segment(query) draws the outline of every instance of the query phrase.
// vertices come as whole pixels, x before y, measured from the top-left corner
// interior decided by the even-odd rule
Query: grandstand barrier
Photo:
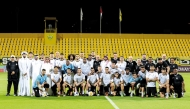
[[[190,39],[190,35],[188,34],[120,34],[122,35],[118,34],[107,34],[102,33],[101,35],[97,33],[81,33],[83,34],[77,33],[57,33],[57,38],[117,38],[134,39]],[[44,33],[0,33],[0,38],[44,38]]]

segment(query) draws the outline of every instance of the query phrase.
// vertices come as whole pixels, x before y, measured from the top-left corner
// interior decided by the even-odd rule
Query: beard
[[[23,56],[23,58],[26,58],[26,56]]]

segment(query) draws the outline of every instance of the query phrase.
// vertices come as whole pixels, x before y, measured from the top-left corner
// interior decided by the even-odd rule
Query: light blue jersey
[[[133,76],[131,79],[130,77],[129,83],[136,82],[138,82],[142,79],[140,77],[134,78]]]
[[[40,74],[41,75],[38,75],[34,83],[33,88],[37,88],[38,86],[38,81],[40,84],[44,84],[42,83],[46,82],[47,78],[47,75],[44,75],[44,76]]]
[[[129,74],[124,73],[126,74],[121,74],[121,76],[123,80],[123,81],[125,84],[125,85],[129,83],[129,81],[132,77],[132,75],[130,71]]]

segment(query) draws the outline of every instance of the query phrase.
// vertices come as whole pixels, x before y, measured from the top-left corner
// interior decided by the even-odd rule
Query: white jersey
[[[50,63],[54,66],[55,66],[55,60],[54,59],[50,59]]]
[[[67,75],[67,73],[64,78],[64,82],[68,83],[69,85],[73,85],[74,79],[75,78],[71,75]]]
[[[74,65],[74,61],[70,61],[69,60],[70,64]]]
[[[103,73],[101,72],[96,72],[96,74],[98,75],[99,79]]]
[[[122,71],[125,71],[126,66],[126,62],[124,61],[125,62],[120,63],[122,62],[119,62],[115,65],[119,68],[117,68],[121,74]]]
[[[110,70],[111,74],[115,74],[117,71],[118,73],[120,72],[116,69],[112,69],[112,67]]]
[[[87,62],[91,65],[89,66],[93,67],[94,61],[92,58],[91,61],[87,60]]]
[[[147,76],[148,72],[146,69],[145,72],[139,71],[138,74],[142,79],[146,79],[146,74]]]
[[[55,61],[54,67],[55,66],[59,66],[60,60],[61,59],[57,58],[53,60]]]
[[[116,86],[119,86],[120,82],[124,80],[121,78],[123,77],[119,78],[114,77],[112,81],[113,81]]]
[[[88,63],[81,63],[80,67],[82,72],[85,76],[87,76],[91,70],[91,65]]]
[[[146,76],[146,78],[150,79],[154,79],[158,78],[158,73],[156,72],[149,72]],[[147,82],[147,87],[156,87],[156,82]]]
[[[59,65],[58,65],[61,69],[63,65],[66,64],[66,60],[59,60]]]
[[[109,83],[110,85],[111,79],[111,74],[109,74],[103,73],[100,78],[102,79],[104,85],[107,86]]]
[[[53,69],[54,69],[54,66],[50,63],[45,63],[43,64],[42,65],[41,70],[44,69],[46,69],[46,74],[51,74]]]
[[[81,62],[82,61],[76,61],[76,59],[73,63],[74,67],[79,68],[80,68]]]
[[[105,67],[108,67],[110,70],[111,66],[111,61],[107,61],[109,60],[105,61],[102,61],[100,65],[102,69],[103,72],[105,72]]]
[[[161,73],[160,73],[158,77],[158,81],[159,80],[161,84],[165,84],[167,81],[168,79],[169,81],[169,75],[168,74],[164,75]]]
[[[89,75],[87,81],[91,84],[95,84],[99,79],[98,74],[94,73],[93,75]]]
[[[34,83],[38,75],[41,74],[41,65],[42,65],[40,60],[34,60],[31,65],[31,71],[32,75],[31,73],[32,77],[32,86],[34,86]]]
[[[82,63],[83,63],[83,59],[81,58],[78,60]]]
[[[74,81],[78,83],[83,82],[81,81],[85,80],[85,76],[86,75],[82,74],[80,76],[77,74],[75,74],[74,77]]]
[[[53,80],[56,82],[59,82],[61,79],[62,78],[60,74],[58,72],[57,74],[53,73],[52,75],[51,73],[51,80]],[[52,86],[54,86],[56,84],[52,81]]]
[[[51,82],[52,84],[51,80],[51,75],[54,68],[54,66],[50,63],[46,63],[42,64],[41,70],[44,69],[46,69],[46,74],[49,75],[50,75],[50,78],[48,75],[47,80],[48,85],[49,83],[49,89],[51,86]]]

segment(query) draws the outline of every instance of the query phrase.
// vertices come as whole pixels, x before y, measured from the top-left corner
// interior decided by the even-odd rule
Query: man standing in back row
[[[19,87],[20,85],[19,90],[19,95],[22,96],[30,96],[30,73],[29,75],[30,67],[30,63],[28,58],[27,57],[27,51],[26,53],[25,51],[21,53],[22,57],[23,58],[19,59],[19,63],[17,64],[19,64],[20,74]]]
[[[18,74],[19,72],[18,63],[19,62],[15,61],[15,57],[16,56],[12,55],[10,60],[7,64],[6,68],[8,72],[8,80],[7,91],[7,95],[5,96],[10,96],[10,92],[12,84],[13,82],[14,88],[14,96],[17,96],[18,84],[19,75]]]
[[[32,83],[32,87],[33,87],[35,83],[34,83],[37,77],[41,72],[41,66],[42,66],[41,62],[38,58],[38,55],[34,55],[34,60],[31,65],[31,69],[32,75],[31,73]],[[32,95],[34,95],[34,91],[33,90]]]

